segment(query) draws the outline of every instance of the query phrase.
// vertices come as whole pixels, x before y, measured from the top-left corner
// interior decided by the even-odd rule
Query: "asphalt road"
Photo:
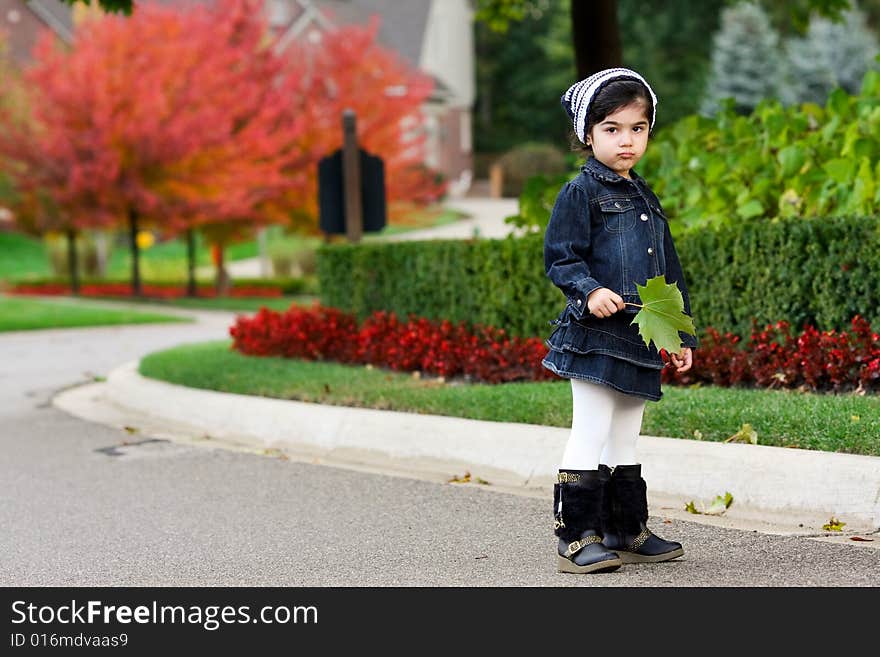
[[[880,586],[880,549],[714,527],[674,518],[653,517],[649,525],[662,536],[683,542],[686,552],[684,559],[657,565],[628,565],[616,573],[584,576],[557,574],[549,498],[502,493],[485,486],[440,483],[297,462],[249,453],[159,441],[79,420],[50,405],[51,396],[58,390],[87,381],[143,354],[182,342],[224,338],[233,314],[185,312],[202,319],[198,324],[75,329],[0,334],[0,586],[551,586],[815,586]]]

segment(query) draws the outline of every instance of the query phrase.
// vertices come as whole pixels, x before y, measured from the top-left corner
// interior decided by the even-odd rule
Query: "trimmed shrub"
[[[374,311],[383,310],[402,316],[413,314],[430,319],[482,324],[502,328],[512,335],[529,336],[544,335],[551,319],[557,316],[564,302],[561,294],[545,276],[543,266],[543,238],[538,234],[520,238],[509,237],[501,240],[436,240],[417,242],[323,245],[318,252],[318,273],[321,304],[353,312],[361,321]]]
[[[539,174],[551,175],[565,173],[569,168],[565,155],[557,147],[547,144],[531,142],[516,147],[505,153],[498,161],[503,173],[502,180],[502,194],[506,197],[516,197],[521,194],[528,179]]]
[[[845,328],[856,314],[864,317],[874,325],[880,324],[880,224],[875,217],[809,217],[725,226],[715,230],[690,231],[675,240],[682,261],[697,326],[711,326],[743,336],[749,336],[753,321],[762,325],[782,320],[799,329],[809,324],[823,330]]]
[[[694,230],[675,239],[683,265],[697,328],[712,326],[723,332],[731,331],[746,338],[755,320],[761,325],[782,320],[799,329],[808,324],[821,330],[844,329],[856,314],[880,326],[880,225],[874,217],[828,217],[784,219],[726,226],[716,230]],[[361,319],[378,310],[437,319],[480,323],[505,329],[509,334],[529,337],[549,335],[549,323],[565,305],[563,296],[544,274],[542,234],[534,234],[500,240],[459,240],[322,246],[317,255],[321,303],[354,313]]]

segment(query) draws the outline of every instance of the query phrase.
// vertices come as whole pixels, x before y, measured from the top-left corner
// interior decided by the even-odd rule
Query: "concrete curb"
[[[513,486],[549,487],[552,483],[569,433],[568,429],[536,425],[470,420],[450,417],[316,404],[194,389],[146,378],[137,373],[138,361],[132,361],[112,371],[98,393],[103,402],[142,416],[150,416],[226,441],[257,448],[289,450],[325,458],[368,464],[384,462],[436,473],[467,470],[495,483]],[[642,436],[639,442],[639,457],[651,490],[661,494],[708,501],[727,490],[739,504],[763,511],[787,514],[846,518],[851,526],[857,523],[880,528],[880,458],[876,457],[741,444],[731,444]]]

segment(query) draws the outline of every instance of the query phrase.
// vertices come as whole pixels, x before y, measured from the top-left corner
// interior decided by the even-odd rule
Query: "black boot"
[[[603,545],[600,532],[602,524],[603,496],[608,477],[608,472],[576,470],[559,470],[558,483],[554,485],[554,499],[555,533],[558,538],[558,571],[568,573],[612,572],[622,565],[621,559]]]
[[[617,553],[624,563],[646,563],[667,561],[681,556],[685,553],[680,543],[665,540],[653,534],[647,527],[648,511],[645,480],[641,477],[641,464],[619,465],[613,468],[600,464],[599,469],[609,475],[606,486],[605,507],[604,516],[607,522],[603,527],[604,544],[611,550]]]

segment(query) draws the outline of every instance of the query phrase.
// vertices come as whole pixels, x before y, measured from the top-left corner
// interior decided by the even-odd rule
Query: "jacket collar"
[[[594,156],[590,156],[582,166],[581,170],[602,181],[612,183],[629,182],[629,180],[620,175],[601,162],[597,160]],[[642,183],[642,179],[634,170],[630,170],[631,180],[635,182]]]

